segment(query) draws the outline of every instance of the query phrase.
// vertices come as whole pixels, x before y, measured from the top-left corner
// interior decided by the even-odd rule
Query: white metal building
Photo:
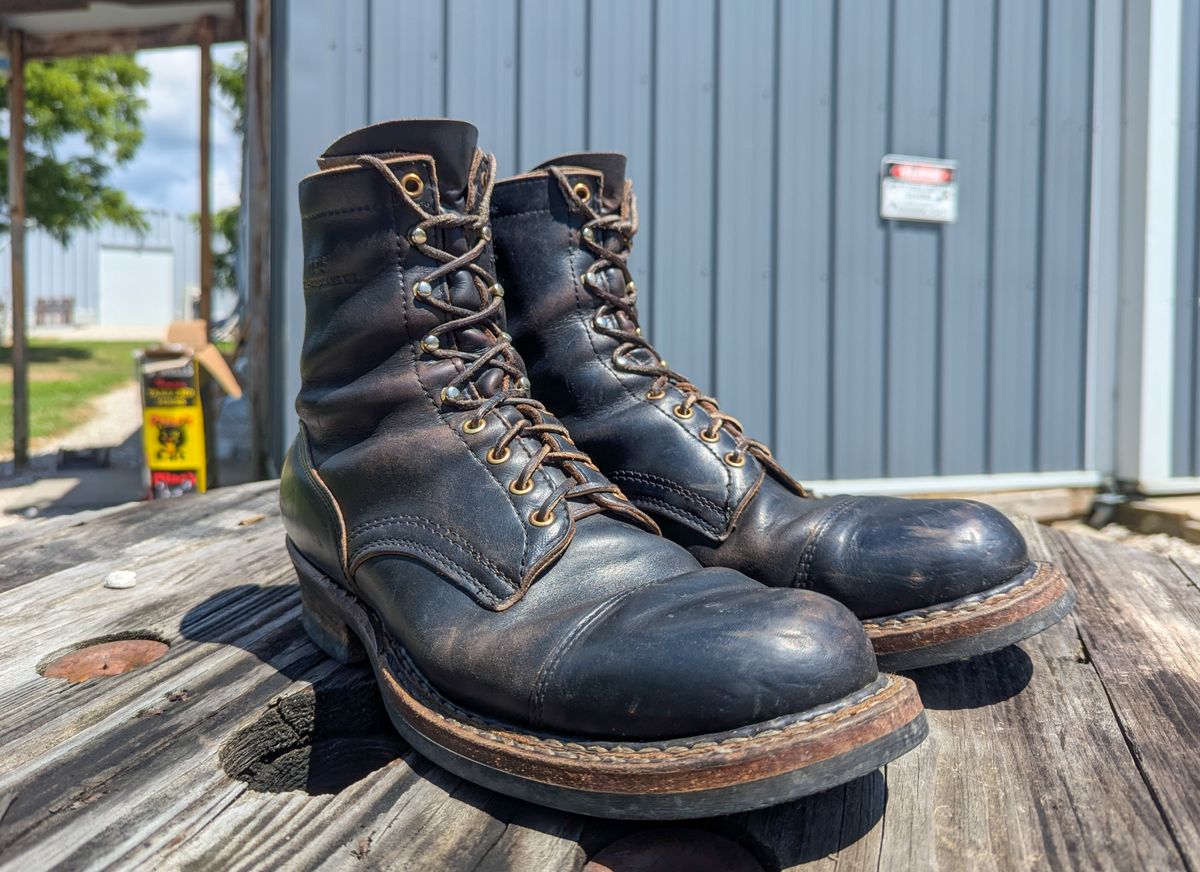
[[[146,233],[109,225],[77,232],[64,244],[42,230],[31,228],[26,234],[26,252],[28,323],[35,326],[39,301],[72,301],[74,324],[164,329],[170,321],[189,316],[199,279],[199,237],[195,222],[186,216],[149,211],[144,215],[150,226]],[[10,289],[9,252],[6,239],[0,242],[0,303],[4,308],[5,321],[10,317]]]

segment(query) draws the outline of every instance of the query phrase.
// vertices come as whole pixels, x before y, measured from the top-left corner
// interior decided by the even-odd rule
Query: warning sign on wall
[[[882,160],[881,174],[880,214],[883,219],[947,223],[956,222],[958,212],[958,167],[956,161],[900,155],[886,155]]]

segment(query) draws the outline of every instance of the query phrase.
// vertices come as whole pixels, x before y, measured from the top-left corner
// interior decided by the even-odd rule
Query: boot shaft
[[[626,263],[638,225],[636,204],[620,154],[575,154],[551,160],[529,173],[497,184],[493,199],[497,269],[509,292],[510,331],[530,370],[537,397],[556,411],[581,445],[638,506],[711,539],[723,540],[768,473],[798,494],[803,491],[771,458],[765,446],[744,436],[740,424],[662,360],[642,334],[637,319],[638,292]]]
[[[495,276],[491,249],[482,238],[488,225],[484,195],[490,184],[490,160],[476,148],[474,127],[458,122],[402,122],[355,131],[334,143],[317,162],[321,170],[300,183],[300,200],[304,253],[305,336],[301,354],[301,388],[296,408],[308,431],[318,463],[370,436],[401,409],[429,408],[427,391],[440,395],[462,369],[461,362],[431,351],[464,349],[479,353],[495,342],[503,328],[503,309],[466,330],[445,330],[447,303],[474,311],[486,310],[488,302],[477,278]],[[448,258],[467,253],[479,249],[464,269],[433,276]],[[515,353],[496,362],[515,364]]]
[[[571,442],[566,430],[530,395],[525,369],[505,330],[504,296],[492,260],[489,204],[495,161],[475,148],[475,128],[460,121],[391,122],[351,133],[334,144],[319,160],[320,171],[301,182],[300,192],[305,258],[306,331],[301,356],[302,387],[296,403],[302,428],[284,477],[285,517],[294,540],[305,538],[323,513],[336,519],[340,541],[318,543],[324,568],[336,562],[347,580],[371,557],[394,555],[427,564],[486,608],[503,609],[519,600],[530,583],[556,561],[573,538],[576,522],[605,509],[652,529],[654,523],[628,503]]]

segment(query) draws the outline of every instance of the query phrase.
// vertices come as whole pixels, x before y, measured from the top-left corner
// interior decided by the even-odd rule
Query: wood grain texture
[[[177,501],[39,522],[0,539],[0,869],[370,869],[577,870],[613,840],[655,826],[584,818],[516,802],[464,782],[425,761],[388,730],[370,673],[334,663],[315,649],[300,630],[298,593],[284,547],[273,483],[260,483]],[[1200,569],[1107,541],[1081,538],[1024,524],[1034,555],[1063,564],[1079,592],[1078,614],[1031,641],[972,661],[912,672],[928,710],[930,739],[881,771],[825,793],[768,810],[695,823],[745,846],[766,869],[1197,868],[1200,695],[1195,652],[1200,649]],[[39,676],[38,665],[82,642],[129,634],[161,639],[172,646],[162,659],[123,675],[72,684]],[[103,577],[116,568],[137,570],[138,586],[128,590],[103,589]]]

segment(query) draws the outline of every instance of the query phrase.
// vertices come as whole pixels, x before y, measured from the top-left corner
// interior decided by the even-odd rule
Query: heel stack
[[[325,653],[342,664],[348,665],[363,662],[366,658],[366,652],[362,643],[331,600],[331,595],[324,590],[325,586],[333,587],[333,582],[322,577],[319,572],[300,556],[293,552],[292,557],[299,581],[302,609],[301,622],[308,636]]]

